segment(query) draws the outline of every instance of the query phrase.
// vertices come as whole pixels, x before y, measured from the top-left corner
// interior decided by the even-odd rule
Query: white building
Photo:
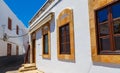
[[[30,21],[30,33],[31,51],[31,63],[35,63],[38,70],[42,70],[46,73],[120,73],[120,51],[119,53],[120,48],[119,44],[120,40],[116,36],[116,40],[111,39],[111,44],[113,41],[117,41],[112,48],[113,49],[114,49],[115,45],[117,45],[117,50],[112,50],[113,51],[109,50],[108,51],[109,41],[103,39],[103,41],[102,42],[98,42],[98,39],[96,39],[97,34],[100,34],[99,33],[95,31],[99,29],[94,28],[96,27],[96,22],[94,14],[95,12],[96,14],[95,10],[106,7],[108,7],[108,10],[111,5],[115,6],[114,11],[115,13],[119,15],[115,15],[116,19],[113,19],[119,21],[114,23],[119,26],[115,26],[119,29],[120,22],[119,17],[120,19],[120,1],[118,0],[48,0],[44,5],[35,15]],[[102,34],[108,33],[107,26],[100,26],[105,29],[106,29],[103,33],[101,29]],[[117,35],[114,35],[119,37],[119,33],[120,31],[118,29],[118,33],[116,30]],[[99,47],[100,48],[104,46],[103,50],[99,51]],[[107,21],[103,23],[107,23],[111,24],[111,21]],[[113,31],[110,27],[110,32],[114,32]],[[105,19],[101,17],[101,21]],[[111,33],[110,37],[110,38],[113,37]],[[98,46],[98,43],[103,44]],[[108,18],[106,19],[113,20],[109,18]],[[111,14],[108,15],[111,17]],[[116,7],[117,4],[118,7]],[[110,26],[113,28],[111,25]],[[101,38],[103,37],[98,37]]]
[[[17,55],[23,55],[25,52],[25,46],[23,45],[27,45],[28,39],[28,35],[23,36],[25,37],[20,37],[23,35],[29,32],[28,31],[28,30],[24,25],[16,16],[10,9],[3,0],[0,0],[0,56],[4,56]],[[6,38],[8,39],[6,40],[7,39],[4,40],[5,37],[2,35],[4,35],[7,34]]]

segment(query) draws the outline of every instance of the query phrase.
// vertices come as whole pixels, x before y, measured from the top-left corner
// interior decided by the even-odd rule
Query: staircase
[[[22,65],[23,66],[19,68],[18,73],[43,73],[45,72],[39,71],[37,70],[36,65],[35,63],[29,63],[29,57],[30,49],[30,45],[28,45],[28,48],[26,54],[25,53],[24,64]]]
[[[45,72],[38,71],[35,64],[34,63],[32,64],[23,64],[22,67],[19,68],[18,73],[43,73]]]

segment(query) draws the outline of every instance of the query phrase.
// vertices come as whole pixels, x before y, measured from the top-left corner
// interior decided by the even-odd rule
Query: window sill
[[[113,51],[115,52],[111,51],[101,51],[101,52],[97,54],[99,55],[120,55],[120,51]]]
[[[42,57],[46,59],[50,59],[50,55],[48,54],[43,54]]]
[[[58,57],[59,60],[65,60],[74,61],[75,59],[73,55],[63,54],[59,54]]]

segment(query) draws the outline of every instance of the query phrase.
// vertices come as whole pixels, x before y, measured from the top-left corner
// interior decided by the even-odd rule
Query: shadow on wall
[[[50,23],[50,33],[55,31],[55,19],[54,16]],[[37,40],[42,38],[42,29],[40,29],[40,30],[36,32],[36,40]]]
[[[74,61],[70,60],[64,60],[58,59],[59,61],[64,62],[75,63],[76,63],[75,59]]]
[[[102,66],[112,68],[120,68],[120,64],[116,64],[106,63],[94,62],[93,61],[93,65],[100,66]]]
[[[40,28],[40,30],[36,32],[36,40],[40,39],[41,37],[42,39],[42,30]]]
[[[50,32],[54,32],[55,30],[55,18],[54,15],[50,23]],[[57,27],[57,24],[56,25]]]

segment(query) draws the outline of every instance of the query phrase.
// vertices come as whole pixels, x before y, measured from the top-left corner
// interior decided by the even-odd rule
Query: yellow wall
[[[116,64],[120,63],[120,55],[97,55],[97,47],[96,38],[95,25],[95,20],[94,16],[95,18],[94,14],[94,10],[95,10],[106,5],[107,4],[112,2],[116,0],[89,0],[89,13],[90,17],[89,15],[90,19],[89,17],[90,25],[91,39],[91,44],[92,54],[92,58],[93,62],[99,62],[112,63],[116,63]]]

